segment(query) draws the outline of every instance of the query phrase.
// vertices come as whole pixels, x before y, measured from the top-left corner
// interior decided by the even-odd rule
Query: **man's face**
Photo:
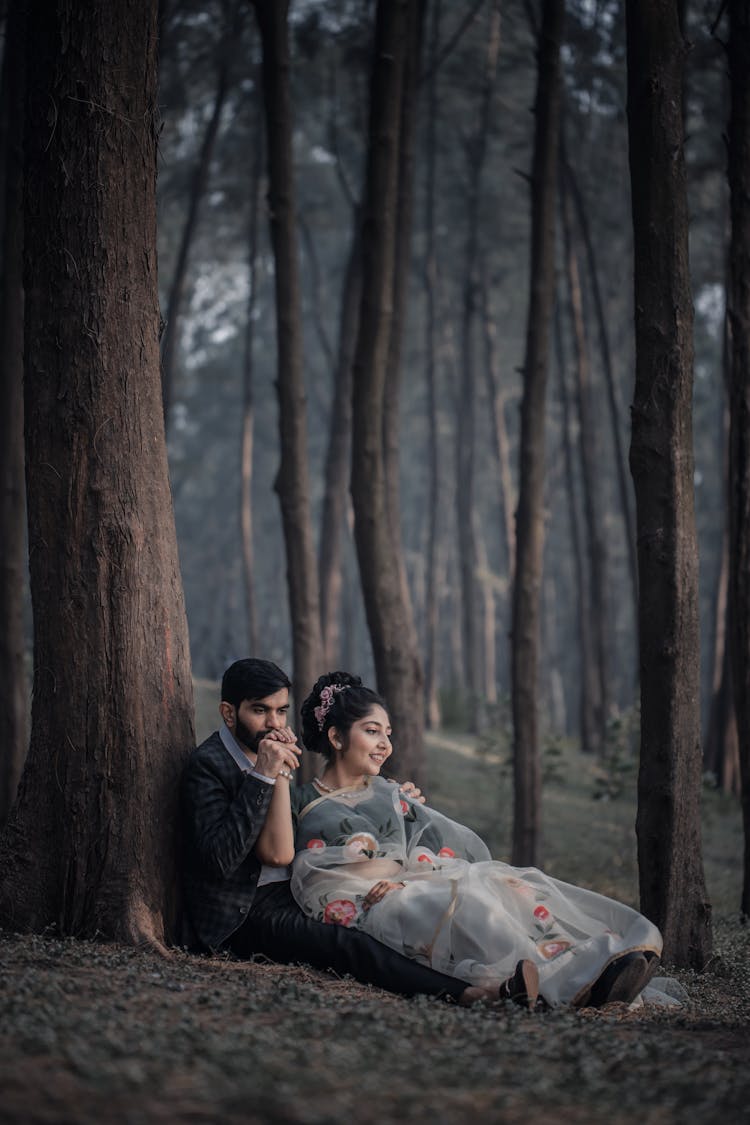
[[[223,701],[221,707],[222,716],[238,742],[247,750],[256,753],[259,743],[269,732],[286,727],[289,708],[289,693],[287,688],[281,688],[277,692],[258,700],[243,700],[238,708]]]

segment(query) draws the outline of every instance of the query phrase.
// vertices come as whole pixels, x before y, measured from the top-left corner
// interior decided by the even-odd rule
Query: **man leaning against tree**
[[[190,950],[208,952],[229,951],[242,959],[260,955],[281,963],[305,963],[317,969],[329,969],[401,995],[429,994],[467,1004],[477,998],[465,982],[441,974],[400,955],[361,932],[318,922],[303,915],[290,893],[290,865],[294,853],[290,792],[301,751],[288,722],[290,680],[275,663],[250,657],[233,663],[223,675],[220,706],[222,725],[191,753],[183,775],[181,797],[184,846],[183,876],[184,892],[183,942]]]

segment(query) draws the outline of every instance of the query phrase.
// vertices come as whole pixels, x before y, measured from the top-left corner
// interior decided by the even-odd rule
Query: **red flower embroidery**
[[[571,947],[571,942],[564,940],[546,940],[538,943],[538,949],[546,959],[553,959],[566,950]]]
[[[353,902],[349,900],[334,900],[326,905],[323,919],[325,923],[335,924],[344,926],[348,926],[353,922],[357,915],[357,910]]]
[[[400,801],[400,807],[403,815],[406,815],[409,811],[410,807],[408,802],[402,798]]]
[[[428,855],[424,853],[417,856],[418,862],[425,862],[432,863],[432,858]]]
[[[438,854],[440,857],[444,857],[455,858],[455,852],[449,847],[445,846],[440,848]]]
[[[322,839],[316,838],[310,840],[306,846],[309,849],[324,849],[326,845]]]
[[[541,904],[534,909],[533,913],[535,917],[543,921],[550,917],[550,913],[548,909]]]

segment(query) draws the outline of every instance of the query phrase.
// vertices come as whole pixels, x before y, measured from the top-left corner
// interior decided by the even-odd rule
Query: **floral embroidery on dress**
[[[357,832],[350,836],[344,843],[344,848],[347,855],[354,856],[362,855],[368,858],[372,858],[377,854],[378,848],[378,842],[372,834],[365,832]]]
[[[358,912],[354,902],[344,899],[338,899],[332,901],[327,904],[323,913],[323,921],[326,923],[340,925],[347,927],[356,919]]]
[[[438,856],[446,858],[455,858],[456,854],[454,850],[446,846],[442,846],[438,852]]]
[[[309,841],[306,845],[307,849],[317,850],[324,849],[326,846],[325,842],[319,838],[314,838]]]
[[[548,939],[539,941],[537,947],[540,953],[547,959],[552,960],[571,948],[572,942],[558,938],[552,940]]]

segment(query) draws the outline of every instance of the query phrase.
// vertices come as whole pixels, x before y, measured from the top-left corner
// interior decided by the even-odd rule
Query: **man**
[[[245,959],[259,953],[279,963],[302,962],[409,996],[419,993],[451,998],[465,1006],[483,997],[485,992],[405,958],[361,932],[336,925],[323,924],[306,917],[291,897],[288,868],[273,865],[275,812],[270,812],[275,787],[289,785],[301,753],[287,724],[290,681],[280,668],[267,660],[247,659],[235,662],[225,672],[222,683],[220,710],[223,725],[192,752],[182,779],[182,811],[184,842],[185,941],[189,947],[205,951],[228,950]],[[258,855],[259,837],[268,863],[264,865]],[[290,826],[279,820],[279,839]],[[275,806],[288,810],[288,802],[277,801]],[[288,856],[282,845],[278,855]]]

